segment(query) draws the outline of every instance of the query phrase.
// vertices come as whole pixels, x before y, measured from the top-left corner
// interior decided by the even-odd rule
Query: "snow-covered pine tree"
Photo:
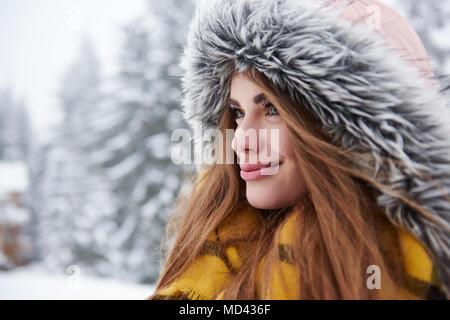
[[[27,107],[24,100],[15,98],[11,89],[9,87],[0,90],[0,159],[10,161],[26,161],[29,152],[30,134],[31,126]]]
[[[9,128],[8,123],[10,120],[10,115],[13,102],[12,99],[12,94],[10,88],[3,88],[0,92],[0,159],[4,160],[9,158],[8,154],[9,142]]]
[[[193,11],[193,2],[184,0],[148,1],[148,11],[124,27],[123,32],[123,43],[119,60],[120,70],[116,77],[109,85],[110,93],[102,105],[104,109],[103,116],[98,118],[99,138],[93,155],[98,165],[103,168],[113,182],[114,190],[120,204],[116,209],[115,218],[118,228],[116,234],[111,239],[121,256],[123,269],[129,274],[129,278],[141,282],[154,282],[159,274],[160,262],[159,249],[168,214],[172,209],[184,171],[184,167],[175,165],[170,158],[170,140],[172,129],[185,127],[182,117],[180,103],[181,98],[179,60],[184,39],[184,29]]]
[[[70,265],[78,265],[83,272],[101,275],[111,275],[116,271],[108,259],[109,240],[115,226],[111,218],[115,203],[108,189],[109,183],[97,172],[92,169],[87,151],[93,131],[91,125],[102,96],[101,87],[100,65],[90,41],[86,37],[83,41],[79,57],[67,71],[62,79],[59,94],[59,100],[63,116],[62,123],[57,127],[53,142],[46,147],[44,167],[46,171],[41,178],[41,204],[38,209],[40,217],[39,221],[40,247],[43,264],[49,269],[63,271]]]
[[[450,43],[448,40],[448,34],[450,30],[450,0],[438,1],[421,1],[399,0],[384,0],[394,8],[401,12],[410,23],[419,36],[424,45],[431,60],[434,73],[439,76],[447,74],[450,74]]]

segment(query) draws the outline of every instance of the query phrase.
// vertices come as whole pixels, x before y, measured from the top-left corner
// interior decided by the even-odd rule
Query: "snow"
[[[114,180],[120,179],[122,177],[129,174],[140,164],[145,160],[141,154],[138,154],[134,153],[136,154],[132,154],[121,161],[110,169],[109,174],[110,178]]]
[[[0,206],[1,210],[0,211],[0,224],[5,224],[24,225],[29,219],[29,214],[28,210],[22,208],[18,208],[14,206],[8,205],[7,205],[3,207]]]
[[[4,255],[4,253],[0,251],[0,267],[4,267],[9,268],[11,267],[11,263],[9,258],[8,257]]]
[[[0,161],[0,193],[14,192],[19,192],[27,190],[28,185],[28,179],[27,170],[25,164],[21,162],[10,162]]]
[[[163,133],[155,134],[147,138],[146,144],[149,149],[156,158],[162,159],[168,156],[168,154],[170,139],[167,132],[161,132]]]
[[[144,300],[154,292],[154,285],[149,285],[126,283],[113,279],[88,277],[76,272],[72,274],[50,274],[36,270],[24,268],[20,268],[12,271],[4,272],[0,272],[0,300]]]

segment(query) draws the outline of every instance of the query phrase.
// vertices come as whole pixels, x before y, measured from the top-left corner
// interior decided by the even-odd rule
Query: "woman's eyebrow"
[[[262,93],[258,95],[253,98],[254,103],[257,104],[265,100],[267,100],[267,99],[263,93]]]
[[[260,93],[253,98],[253,102],[256,104],[257,104],[267,99],[263,93]],[[234,105],[240,107],[240,106],[239,102],[235,100],[230,98],[228,101],[230,105]]]

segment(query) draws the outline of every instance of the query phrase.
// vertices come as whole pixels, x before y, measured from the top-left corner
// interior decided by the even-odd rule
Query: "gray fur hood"
[[[184,117],[193,128],[216,128],[228,98],[231,76],[235,69],[243,71],[252,66],[273,81],[280,88],[287,91],[295,102],[307,101],[307,107],[322,125],[323,129],[334,137],[333,143],[346,148],[351,147],[370,152],[375,161],[372,177],[380,179],[379,172],[388,173],[393,189],[400,187],[408,191],[419,204],[432,213],[435,220],[425,218],[399,200],[380,190],[376,199],[392,223],[408,230],[427,246],[446,292],[450,292],[450,172],[450,108],[445,89],[421,75],[396,52],[381,44],[381,37],[362,26],[339,18],[339,11],[313,0],[214,0],[205,2],[207,7],[198,8],[188,30],[188,39],[181,62],[184,73],[182,80],[184,93],[183,104]],[[437,190],[431,182],[419,176],[416,169],[422,170],[442,187],[442,191]],[[407,167],[401,167],[389,160],[383,160],[381,156],[403,162]]]

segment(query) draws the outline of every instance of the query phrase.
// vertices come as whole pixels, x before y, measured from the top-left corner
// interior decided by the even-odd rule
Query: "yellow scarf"
[[[159,291],[154,299],[214,299],[212,298],[223,299],[225,286],[232,278],[235,273],[241,266],[239,241],[233,241],[244,237],[257,226],[256,211],[248,207],[241,207],[238,211],[230,216],[208,239],[204,245],[201,253],[191,266],[187,269],[172,283],[167,287]],[[418,240],[405,231],[395,228],[408,278],[407,287],[399,287],[388,281],[383,281],[383,273],[381,273],[381,299],[392,299],[391,293],[398,289],[399,291],[395,299],[429,299],[444,298],[442,287],[436,278],[436,274],[428,254]],[[264,299],[295,299],[299,296],[298,273],[295,266],[289,263],[288,259],[283,259],[282,249],[289,246],[295,232],[295,219],[296,215],[292,215],[281,230],[279,242],[280,254],[280,269],[273,273],[272,278],[271,294],[261,294],[261,281],[257,280],[256,287],[259,298]],[[256,279],[261,279],[261,268],[259,268],[256,275]],[[289,286],[282,283],[281,279],[289,279]]]

